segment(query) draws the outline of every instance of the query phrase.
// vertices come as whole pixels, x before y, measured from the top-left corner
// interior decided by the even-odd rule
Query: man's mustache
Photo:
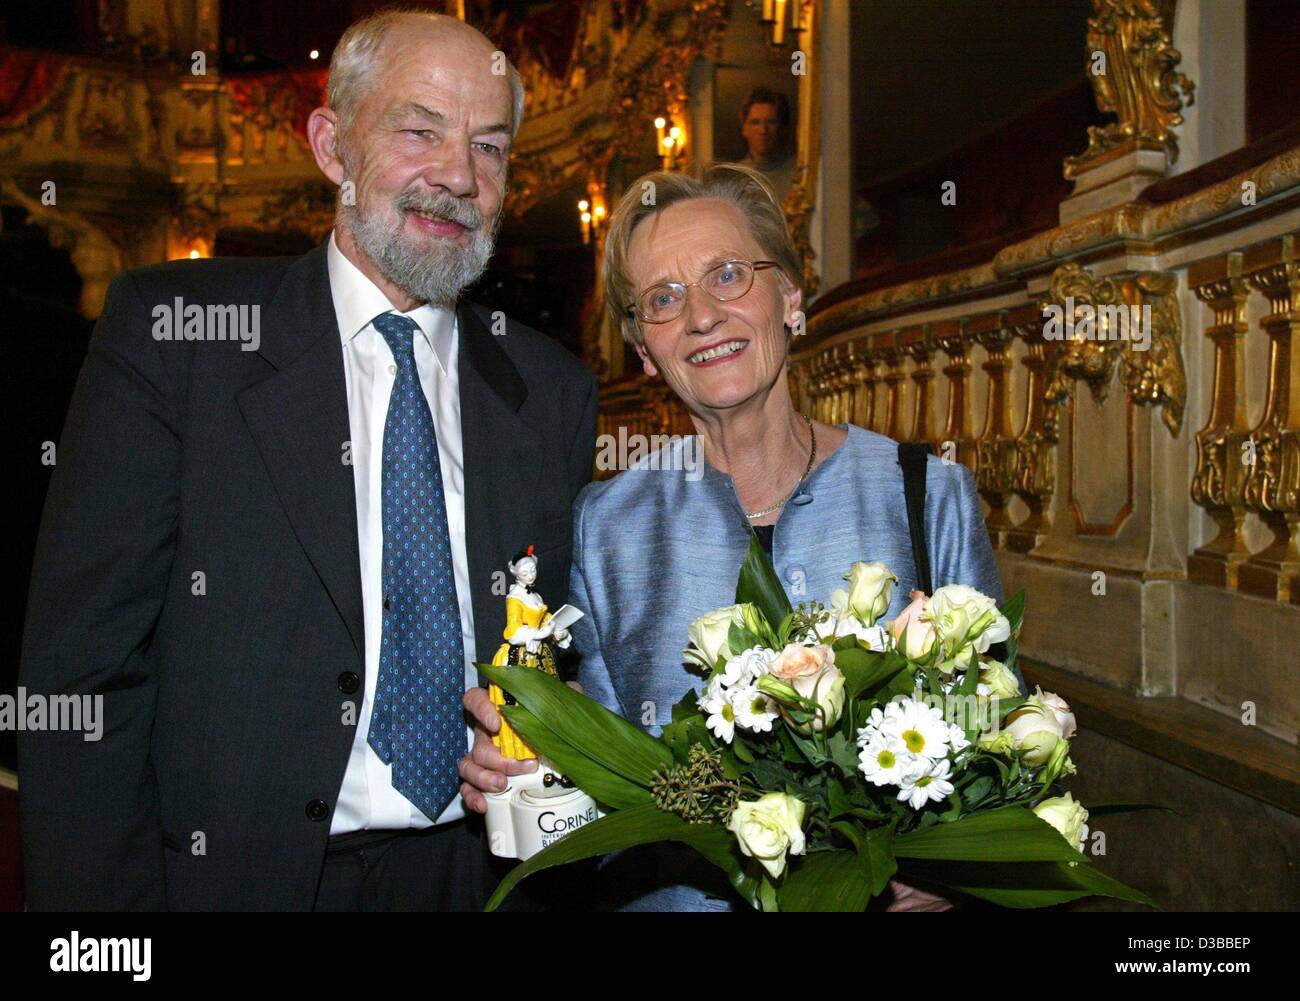
[[[408,191],[399,196],[395,203],[397,209],[404,212],[411,211],[422,212],[443,220],[459,224],[469,230],[474,231],[482,227],[484,221],[482,213],[472,204],[449,195],[425,192]]]

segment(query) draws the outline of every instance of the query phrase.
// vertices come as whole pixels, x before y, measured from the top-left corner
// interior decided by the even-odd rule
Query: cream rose
[[[1084,836],[1085,825],[1089,815],[1087,810],[1080,804],[1073,800],[1071,793],[1067,792],[1063,796],[1046,799],[1033,808],[1034,814],[1053,827],[1064,837],[1066,841],[1082,853],[1081,843]]]
[[[1073,714],[1066,711],[1061,713],[1046,703],[1040,689],[1035,695],[1031,695],[1022,706],[1013,711],[1006,719],[1004,729],[1014,743],[1014,747],[1024,753],[1024,761],[1032,767],[1044,766],[1052,757],[1060,741],[1068,740],[1066,729],[1068,725],[1070,736],[1074,733],[1075,723]],[[1063,706],[1064,702],[1053,696],[1056,702]]]
[[[939,670],[948,673],[957,670],[966,670],[977,660],[976,655],[985,653],[993,643],[1005,641],[1010,635],[1010,622],[998,611],[995,600],[966,585],[947,585],[936,590],[930,600],[926,613],[928,618],[934,625],[942,651]]]
[[[871,563],[855,562],[844,576],[849,585],[848,592],[841,588],[831,593],[831,603],[836,609],[849,612],[866,626],[872,626],[891,604],[893,586],[899,579],[884,563]]]
[[[728,636],[732,624],[745,626],[746,605],[734,605],[713,611],[693,621],[688,628],[688,635],[692,646],[685,651],[685,656],[708,670],[713,670],[720,655],[729,651]]]
[[[1013,698],[1021,696],[1021,692],[1017,678],[1014,672],[999,661],[991,659],[983,659],[980,665],[979,681],[989,686],[989,696],[993,698]]]
[[[769,666],[768,673],[787,681],[818,673],[826,667],[834,665],[834,652],[830,646],[823,644],[808,646],[797,644],[787,644]]]
[[[756,858],[773,878],[780,877],[786,868],[788,854],[800,855],[804,853],[806,844],[802,826],[806,808],[804,803],[796,798],[783,793],[768,793],[756,801],[740,802],[735,808],[727,825],[736,837],[742,852],[748,857]]]
[[[809,647],[789,643],[770,665],[767,676],[758,679],[759,689],[777,700],[780,713],[787,723],[798,732],[805,735],[833,726],[841,717],[845,701],[845,678],[834,662],[834,651],[824,643]],[[822,712],[805,722],[796,722],[790,710],[808,711],[794,700],[794,695],[816,703]]]
[[[926,615],[929,600],[923,591],[914,590],[910,593],[911,603],[887,626],[899,652],[908,660],[915,661],[924,659],[931,651],[936,640],[936,634],[933,624]]]

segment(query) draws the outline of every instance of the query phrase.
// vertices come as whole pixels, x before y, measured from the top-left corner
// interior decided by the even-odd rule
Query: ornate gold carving
[[[1229,254],[1219,268],[1219,275],[1194,284],[1195,295],[1213,308],[1214,322],[1205,332],[1215,346],[1214,381],[1209,413],[1205,426],[1196,434],[1197,456],[1191,487],[1191,498],[1208,512],[1218,527],[1217,536],[1188,557],[1188,572],[1192,581],[1237,587],[1237,568],[1249,555],[1240,533],[1246,512],[1241,496],[1242,444],[1248,437],[1245,408],[1243,339],[1247,332],[1246,305],[1250,289],[1241,274],[1241,254]]]
[[[1046,398],[1047,374],[1053,363],[1057,343],[1043,340],[1041,315],[1025,315],[1013,323],[1014,335],[1024,341],[1026,346],[1022,364],[1026,371],[1026,412],[1024,424],[1016,439],[1017,458],[1012,490],[1029,508],[1029,515],[1007,534],[1006,547],[1012,551],[1029,552],[1045,537],[1049,524],[1048,508],[1056,486],[1056,448],[1059,441],[1059,406]]]
[[[1048,401],[1060,402],[1071,394],[1075,380],[1085,380],[1098,403],[1105,400],[1117,365],[1130,399],[1139,404],[1161,405],[1164,424],[1174,436],[1179,434],[1186,397],[1186,385],[1181,353],[1181,329],[1176,297],[1177,277],[1159,272],[1145,272],[1097,280],[1076,261],[1060,266],[1052,275],[1048,298],[1041,307],[1063,318],[1062,329],[1057,333],[1062,349],[1055,357],[1046,392]],[[1077,335],[1072,336],[1072,326],[1078,323]]]
[[[941,445],[946,451],[950,443],[955,452],[954,459],[978,473],[978,457],[973,434],[969,391],[972,366],[968,358],[968,342],[966,338],[966,319],[956,322],[937,325],[936,340],[949,359],[942,370],[948,382],[947,410]]]
[[[913,369],[910,377],[913,384],[913,409],[909,441],[933,443],[935,433],[934,422],[934,373],[930,365],[936,348],[932,335],[930,323],[900,331],[898,341],[900,346],[913,360]]]
[[[976,441],[976,482],[981,494],[991,507],[985,521],[994,545],[999,548],[1004,544],[1006,532],[1013,527],[1006,507],[1014,491],[1017,467],[1016,437],[1011,426],[1011,388],[1009,384],[1013,331],[1006,323],[1005,312],[968,327],[968,333],[985,348],[987,359],[981,367],[988,377],[987,405],[984,428]]]
[[[1164,150],[1172,163],[1178,159],[1178,145],[1174,127],[1184,122],[1180,112],[1185,97],[1188,106],[1194,101],[1194,86],[1184,73],[1175,72],[1182,54],[1172,46],[1171,33],[1177,0],[1094,0],[1094,17],[1088,20],[1089,74],[1099,110],[1116,114],[1119,120],[1112,125],[1089,128],[1089,146],[1084,153],[1065,160],[1065,176],[1072,179],[1107,159],[1137,149]],[[1104,58],[1103,71],[1097,72],[1098,56]]]
[[[1273,541],[1239,567],[1238,586],[1244,592],[1285,601],[1297,596],[1296,580],[1300,573],[1300,549],[1296,549],[1300,526],[1300,263],[1297,259],[1300,241],[1293,233],[1274,244],[1279,260],[1259,266],[1248,275],[1249,284],[1266,296],[1270,312],[1260,323],[1270,342],[1267,393],[1263,414],[1249,436],[1251,462],[1246,464],[1241,485],[1243,506],[1256,513],[1273,533]]]

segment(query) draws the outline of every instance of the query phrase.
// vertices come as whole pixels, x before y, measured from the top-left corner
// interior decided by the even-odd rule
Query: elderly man
[[[103,696],[103,739],[65,732],[26,733],[20,747],[23,841],[30,906],[51,909],[412,909],[480,907],[493,884],[477,815],[466,818],[456,763],[470,745],[461,700],[503,635],[503,601],[492,585],[512,554],[531,543],[540,557],[539,589],[558,605],[568,591],[571,502],[591,475],[596,394],[591,374],[546,337],[457,300],[487,264],[500,220],[509,152],[524,107],[520,79],[485,37],[453,18],[384,12],[352,25],[333,52],[327,106],[312,113],[308,138],[321,171],[340,188],[335,230],[322,246],[299,258],[180,262],[125,272],[112,284],[71,406],[44,515],[29,601],[21,679],[28,692]],[[229,306],[246,307],[256,336],[233,338],[203,326]],[[179,336],[161,336],[160,316],[175,308]]]

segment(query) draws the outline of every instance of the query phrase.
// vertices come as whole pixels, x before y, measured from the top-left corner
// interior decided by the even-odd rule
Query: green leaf
[[[770,646],[771,644],[742,625],[737,624],[733,622],[728,628],[728,645],[733,655],[737,655],[752,648]]]
[[[533,714],[522,706],[505,706],[503,712],[510,724],[540,753],[550,760],[557,770],[571,779],[581,788],[600,803],[616,809],[624,809],[652,802],[651,793],[590,759],[560,739]]]
[[[739,574],[735,599],[737,604],[751,602],[756,606],[768,623],[781,623],[792,610],[789,600],[767,556],[751,527],[750,532],[750,544]]]
[[[1105,875],[1086,862],[1081,860],[1073,866],[1062,862],[994,863],[931,861],[907,864],[903,869],[903,878],[915,876],[1009,908],[1034,908],[1051,906],[1090,896],[1103,896],[1138,903],[1159,910],[1159,906],[1147,895]]]
[[[826,745],[831,759],[846,776],[856,777],[859,764],[859,749],[856,743],[851,741],[841,733],[835,733],[827,739]]]
[[[877,652],[865,650],[859,645],[851,649],[835,652],[835,664],[845,676],[845,694],[847,699],[856,699],[865,692],[874,691],[889,682],[908,667],[907,660],[895,652]],[[912,690],[909,674],[908,693]]]
[[[737,731],[733,734],[732,749],[737,759],[744,764],[752,764],[755,759],[753,752]]]
[[[732,834],[719,824],[690,824],[673,814],[660,810],[651,803],[610,814],[567,835],[530,859],[519,864],[498,885],[485,909],[494,911],[521,880],[539,871],[643,844],[664,841],[676,841],[691,847],[729,875],[733,885],[751,905],[756,899],[758,881],[744,874]]]
[[[932,826],[923,831],[917,831],[895,837],[894,854],[900,858],[982,861],[1076,861],[1082,856],[1055,829],[1023,807],[1011,806]]]
[[[699,715],[700,711],[698,703],[698,693],[693,689],[688,691],[671,709],[671,718],[672,722],[678,722],[687,717],[694,715]]]
[[[898,867],[893,848],[895,835],[892,823],[890,826],[873,828],[867,831],[859,852],[859,862],[866,876],[872,897],[880,895],[896,872]]]
[[[1176,815],[1179,812],[1165,805],[1136,803],[1107,803],[1101,804],[1087,805],[1089,817],[1093,817],[1130,812],[1150,810],[1157,810]]]
[[[581,754],[638,785],[649,788],[656,769],[670,767],[673,763],[672,753],[665,745],[637,727],[543,671],[531,668],[478,666],[483,675],[511,694],[558,737]]]
[[[1018,641],[1021,629],[1026,603],[1026,593],[1022,590],[1006,602],[1000,610],[1008,620],[1010,627],[1010,635],[1005,645],[1006,649],[1006,658],[1004,662],[1007,669],[1013,671],[1018,655]]]
[[[862,912],[873,897],[881,893],[897,866],[888,849],[889,828],[867,832],[861,839],[862,851],[834,850],[809,856],[788,872],[778,894],[781,911]]]

